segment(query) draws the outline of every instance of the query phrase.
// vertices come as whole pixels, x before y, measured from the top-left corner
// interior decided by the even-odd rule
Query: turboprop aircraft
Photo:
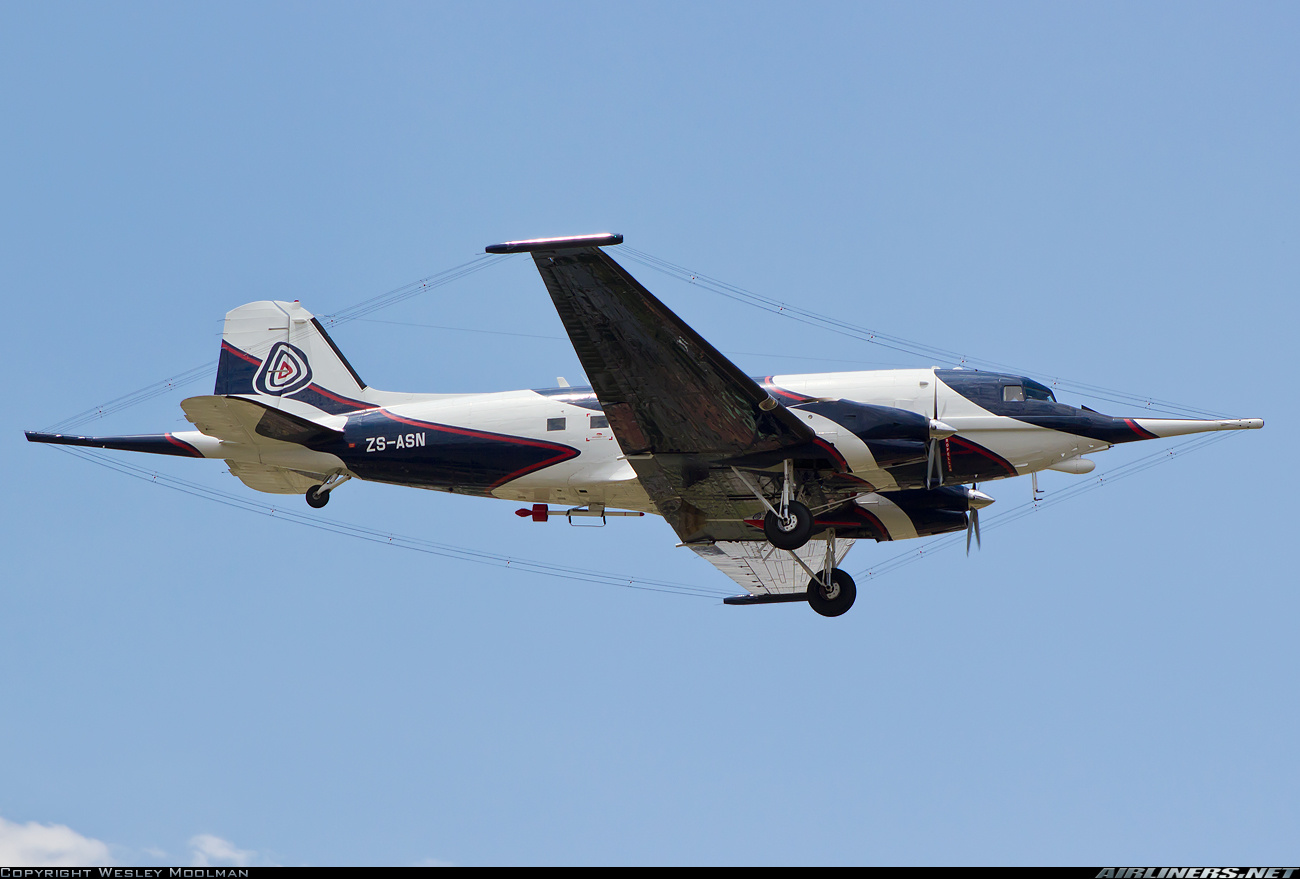
[[[978,541],[978,511],[994,501],[976,485],[1048,469],[1082,474],[1095,467],[1087,455],[1124,443],[1209,431],[1261,428],[1261,419],[1198,420],[1113,417],[1059,403],[1046,385],[1027,377],[963,369],[913,369],[749,377],[657,299],[601,248],[622,243],[622,235],[598,235],[510,242],[487,247],[488,254],[531,253],[591,385],[479,394],[392,393],[367,387],[315,317],[297,302],[261,301],[240,306],[226,314],[214,394],[185,399],[180,406],[197,430],[136,436],[81,436],[27,432],[30,441],[224,460],[244,484],[263,493],[303,494],[311,507],[323,507],[338,488],[352,478],[530,503],[517,513],[526,518],[659,514],[687,547],[746,589],[726,604],[806,601],[823,616],[839,616],[854,604],[856,584],[839,565],[856,540],[890,541],[965,530]]]

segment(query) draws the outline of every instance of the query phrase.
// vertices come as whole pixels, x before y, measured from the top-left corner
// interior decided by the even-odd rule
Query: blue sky
[[[221,5],[9,5],[0,34],[6,209],[0,213],[5,345],[19,394],[3,416],[7,481],[0,649],[0,857],[147,864],[781,864],[1282,863],[1295,854],[1297,685],[1290,456],[1299,190],[1297,11],[1291,4],[824,4],[796,12],[787,4],[225,4]],[[848,559],[860,592],[851,614],[828,621],[799,606],[752,607],[543,576],[357,540],[178,492],[24,441],[21,434],[215,359],[223,313],[249,300],[297,299],[322,316],[474,258],[489,242],[610,229],[635,248],[757,293],[969,357],[1268,423],[996,526],[1031,497],[1027,478],[991,484],[982,552],[949,547],[876,578],[862,573],[918,546],[859,544]],[[532,265],[522,256],[335,330],[335,338],[370,386],[407,391],[490,391],[582,381],[582,372]],[[326,518],[497,554],[732,591],[657,519],[619,520],[598,531],[520,521],[513,504],[353,482],[335,496]],[[730,301],[624,260],[644,283],[751,374],[930,365],[932,361],[837,336]],[[185,429],[178,401],[210,390],[207,378],[85,425],[86,433]],[[301,501],[253,494],[212,462],[123,455],[117,459],[265,504]],[[1143,457],[1150,444],[1102,453],[1094,476],[1043,478],[1047,499]],[[1141,411],[1061,394],[1118,415]]]

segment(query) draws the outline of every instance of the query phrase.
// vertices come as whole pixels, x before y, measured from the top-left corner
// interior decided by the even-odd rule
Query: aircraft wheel
[[[309,506],[319,509],[324,507],[329,502],[329,492],[320,492],[319,490],[322,486],[317,485],[311,488],[306,492],[305,497]]]
[[[831,573],[829,590],[816,580],[811,580],[808,585],[808,601],[813,610],[822,616],[832,617],[841,615],[851,609],[856,597],[856,586],[852,577],[841,569],[835,568]]]
[[[770,511],[764,518],[764,533],[771,544],[782,550],[795,550],[805,545],[812,536],[814,525],[813,515],[805,505],[796,501],[791,501],[788,506],[789,518],[784,520]]]

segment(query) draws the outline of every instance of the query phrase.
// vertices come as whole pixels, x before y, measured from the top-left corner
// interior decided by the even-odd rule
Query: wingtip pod
[[[1264,425],[1263,420],[1258,418],[1246,419],[1215,419],[1205,420],[1136,418],[1131,421],[1139,428],[1155,437],[1170,437],[1196,433],[1231,430],[1261,429]]]
[[[623,235],[615,233],[597,233],[582,236],[556,237],[506,242],[487,246],[484,251],[489,254],[507,254],[617,245],[623,242]]]

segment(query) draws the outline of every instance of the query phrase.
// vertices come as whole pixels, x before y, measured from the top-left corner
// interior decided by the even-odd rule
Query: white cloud
[[[194,854],[190,865],[196,867],[225,866],[248,867],[257,852],[237,849],[228,841],[211,834],[199,834],[188,841]]]
[[[101,841],[83,836],[64,825],[44,825],[33,822],[21,824],[0,818],[0,864],[17,867],[102,866],[111,866],[114,862],[110,854],[108,845]]]

